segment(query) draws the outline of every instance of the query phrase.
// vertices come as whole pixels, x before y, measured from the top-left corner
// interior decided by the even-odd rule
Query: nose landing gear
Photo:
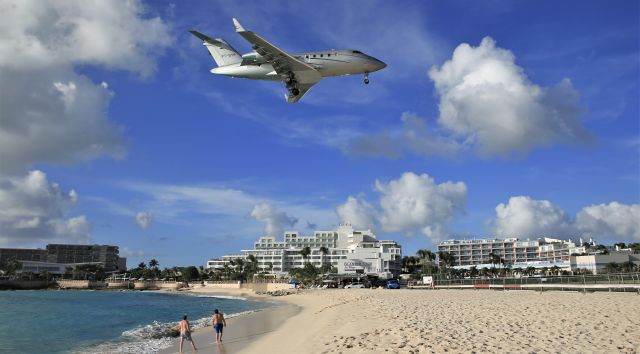
[[[369,79],[368,77],[369,73],[367,72],[365,72],[364,77],[364,84],[369,84]]]

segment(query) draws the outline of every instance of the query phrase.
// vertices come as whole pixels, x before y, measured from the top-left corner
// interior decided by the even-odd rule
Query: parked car
[[[345,289],[356,288],[365,288],[364,284],[360,283],[351,283],[353,284],[349,284],[344,287]]]
[[[398,281],[396,280],[388,280],[386,286],[387,289],[400,289],[400,285]]]

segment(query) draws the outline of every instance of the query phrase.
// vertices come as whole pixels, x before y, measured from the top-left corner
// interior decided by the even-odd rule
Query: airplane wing
[[[277,74],[281,76],[284,80],[291,72],[295,77],[300,93],[296,96],[291,96],[287,97],[287,102],[296,102],[314,85],[322,79],[321,74],[313,67],[295,58],[264,39],[253,32],[245,30],[235,17],[233,20],[237,33],[250,43],[253,49],[272,65]]]

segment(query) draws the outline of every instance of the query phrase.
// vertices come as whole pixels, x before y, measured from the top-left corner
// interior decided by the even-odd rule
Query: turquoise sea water
[[[163,336],[167,326],[176,325],[186,313],[193,328],[199,328],[209,323],[213,309],[218,308],[228,317],[270,306],[269,304],[233,297],[217,297],[209,295],[199,295],[158,292],[114,291],[54,291],[0,291],[0,353],[152,353],[169,346],[173,339]]]

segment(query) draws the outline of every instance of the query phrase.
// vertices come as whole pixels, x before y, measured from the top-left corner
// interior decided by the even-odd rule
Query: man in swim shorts
[[[218,309],[215,309],[214,312],[212,319],[212,324],[216,333],[216,342],[222,342],[223,327],[226,327],[226,321],[222,313],[220,313]]]
[[[178,329],[180,333],[180,353],[183,353],[183,344],[185,339],[191,342],[194,352],[197,351],[195,345],[191,336],[191,332],[189,323],[187,320],[187,315],[183,315],[183,320],[179,323],[178,328]]]

